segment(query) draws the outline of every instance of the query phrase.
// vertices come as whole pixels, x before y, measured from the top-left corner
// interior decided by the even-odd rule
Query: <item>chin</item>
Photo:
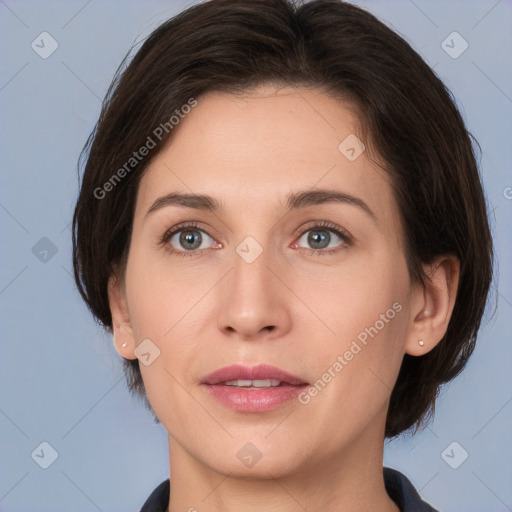
[[[224,474],[229,474],[230,478],[245,480],[266,480],[288,476],[298,471],[300,467],[300,463],[297,459],[296,453],[290,453],[288,456],[281,451],[277,450],[272,454],[268,454],[262,453],[260,459],[251,463],[240,462],[237,455],[235,453],[236,462],[234,463],[232,458],[224,460],[220,465],[218,460],[214,468],[218,472]]]
[[[208,446],[199,451],[199,459],[204,464],[219,473],[228,475],[232,478],[245,480],[258,479],[265,480],[282,477],[298,471],[303,463],[299,455],[304,452],[304,446],[297,443],[284,444],[279,438],[273,439],[265,438],[268,434],[268,430],[258,435],[244,435],[216,445],[212,451],[212,446]],[[290,435],[288,441],[295,438]]]

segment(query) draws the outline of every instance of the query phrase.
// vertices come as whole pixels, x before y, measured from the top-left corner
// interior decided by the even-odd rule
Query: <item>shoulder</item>
[[[440,512],[424,501],[423,501],[411,482],[403,473],[391,468],[383,467],[385,488],[388,494],[401,510],[401,512]]]
[[[170,481],[171,480],[167,479],[157,486],[149,496],[140,510],[140,512],[166,512],[169,504],[170,485]]]

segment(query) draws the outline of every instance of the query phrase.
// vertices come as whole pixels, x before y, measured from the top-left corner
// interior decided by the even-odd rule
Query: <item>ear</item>
[[[112,317],[112,322],[113,344],[119,354],[126,359],[135,359],[134,351],[136,346],[127,305],[123,282],[113,274],[109,279],[108,284],[108,297],[110,309]]]
[[[424,286],[419,284],[413,292],[411,306],[412,321],[409,330],[405,347],[405,352],[412,356],[421,356],[433,349],[441,340],[446,333],[456,299],[459,280],[460,262],[455,256],[438,256],[432,263],[424,266],[425,272],[429,278]]]

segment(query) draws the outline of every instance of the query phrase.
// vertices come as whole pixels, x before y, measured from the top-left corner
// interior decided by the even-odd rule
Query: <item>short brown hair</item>
[[[314,0],[305,4],[287,0],[212,0],[194,5],[163,24],[150,35],[127,67],[122,62],[107,93],[98,122],[80,157],[86,162],[73,220],[73,266],[78,289],[95,317],[110,331],[113,326],[107,291],[108,278],[124,265],[130,242],[137,188],[144,170],[173,134],[169,129],[151,152],[119,180],[105,198],[98,198],[98,192],[145,142],[156,127],[168,122],[174,112],[189,101],[211,91],[239,93],[263,83],[315,87],[337,98],[348,100],[359,109],[364,139],[387,164],[403,224],[406,259],[411,278],[418,283],[426,280],[421,264],[431,262],[437,255],[452,254],[460,260],[460,278],[457,298],[447,332],[434,349],[420,357],[405,356],[391,397],[386,426],[386,437],[393,437],[431,416],[440,386],[455,377],[464,367],[473,350],[492,278],[493,250],[485,202],[471,138],[451,95],[443,83],[406,41],[365,10],[340,0]],[[129,389],[143,398],[150,409],[137,360],[123,360]]]

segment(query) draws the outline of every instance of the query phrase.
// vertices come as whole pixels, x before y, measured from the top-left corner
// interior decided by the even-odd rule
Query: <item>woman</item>
[[[124,361],[129,389],[142,397],[169,434],[170,479],[159,484],[141,511],[326,510],[435,511],[422,500],[405,475],[383,466],[383,441],[425,423],[431,416],[439,387],[461,372],[473,350],[492,275],[492,246],[484,198],[470,137],[447,89],[414,50],[404,40],[366,11],[338,0],[316,0],[298,6],[288,0],[213,0],[192,6],[154,31],[124,71],[117,73],[108,94],[97,126],[84,150],[87,159],[74,218],[74,268],[78,288],[93,313],[113,335],[115,346]]]

